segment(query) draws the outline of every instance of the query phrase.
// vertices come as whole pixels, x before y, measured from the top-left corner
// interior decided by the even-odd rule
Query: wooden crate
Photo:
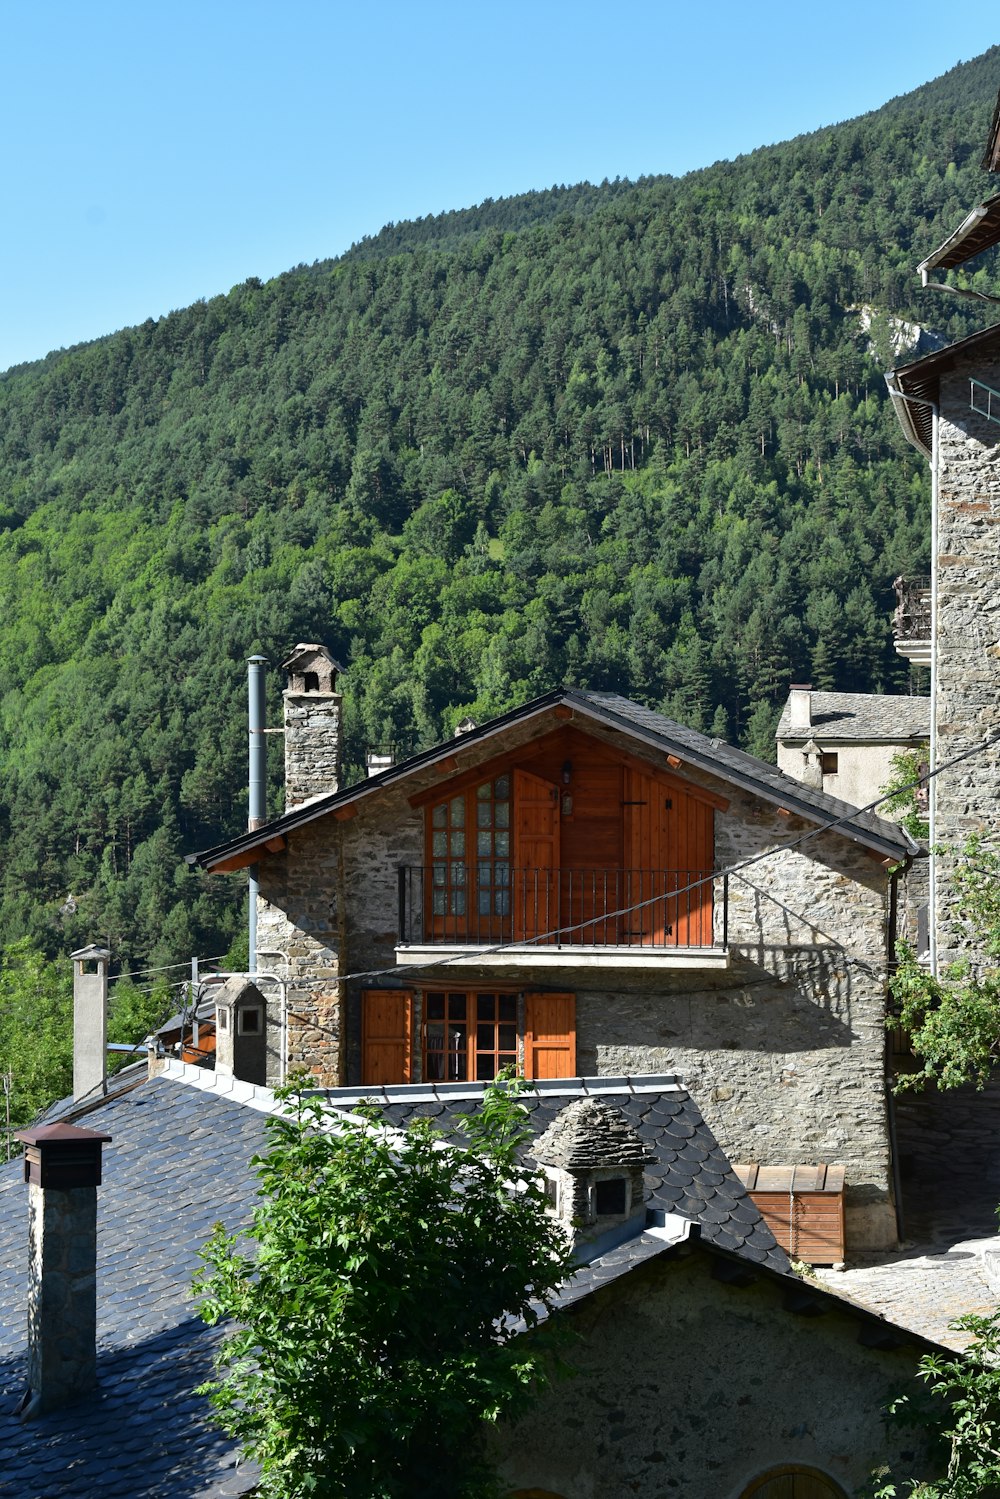
[[[829,1265],[842,1262],[845,1257],[844,1228],[844,1189],[845,1169],[841,1166],[761,1166],[756,1163],[743,1163],[733,1166],[778,1243],[792,1259],[811,1264]]]

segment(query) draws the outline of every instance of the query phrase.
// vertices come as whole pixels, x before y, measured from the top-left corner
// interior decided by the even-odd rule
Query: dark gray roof
[[[675,1213],[698,1224],[706,1241],[777,1270],[787,1272],[788,1262],[688,1093],[672,1077],[651,1078],[603,1078],[548,1081],[523,1097],[533,1137],[538,1139],[566,1105],[581,1097],[599,1097],[620,1111],[650,1152],[645,1169],[649,1215],[654,1222]],[[384,1089],[334,1089],[324,1095],[335,1105],[348,1110],[362,1097],[376,1100],[388,1121],[402,1127],[415,1118],[429,1118],[441,1131],[461,1133],[461,1118],[479,1111],[484,1085],[453,1085],[413,1085]],[[618,1256],[625,1270],[630,1266],[629,1256]]]
[[[207,869],[244,867],[253,861],[253,854],[271,840],[354,802],[377,796],[384,788],[434,764],[460,755],[465,748],[502,733],[510,726],[563,705],[658,751],[675,755],[717,778],[815,822],[834,822],[839,833],[893,859],[912,852],[912,845],[898,826],[797,781],[767,763],[616,694],[560,688],[473,729],[458,740],[445,741],[363,781],[311,801],[251,832],[243,833],[221,845],[187,856],[187,862]]]
[[[927,740],[930,730],[930,698],[925,696],[841,693],[816,691],[810,694],[811,724],[809,728],[792,730],[790,704],[786,702],[776,732],[777,740],[795,739],[805,741],[812,737],[842,741],[880,741],[892,743]]]
[[[100,1493],[104,1499],[213,1499],[249,1493],[257,1479],[252,1470],[236,1465],[236,1445],[207,1422],[208,1403],[193,1390],[208,1377],[219,1334],[194,1316],[190,1287],[200,1248],[219,1219],[232,1229],[248,1221],[258,1187],[247,1163],[265,1141],[262,1113],[175,1082],[153,1078],[85,1113],[79,1123],[113,1136],[104,1150],[104,1182],[98,1193],[98,1393],[25,1424],[12,1412],[26,1385],[27,1259],[28,1200],[20,1159],[0,1166],[0,1494],[5,1499],[54,1499]]]

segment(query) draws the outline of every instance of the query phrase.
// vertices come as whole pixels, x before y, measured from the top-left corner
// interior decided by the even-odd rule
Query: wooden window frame
[[[422,1021],[419,1047],[423,1080],[428,1083],[463,1082],[490,1082],[505,1066],[519,1067],[521,1034],[518,1021],[519,991],[500,988],[424,987],[423,992]],[[464,1044],[460,1051],[447,1044],[447,1030],[451,1026],[464,1028]],[[432,1027],[444,1026],[444,1046],[430,1048],[429,1043]],[[462,1054],[462,1065],[457,1065],[452,1073],[447,1060],[454,1054],[456,1062]],[[483,1032],[492,1029],[492,1045],[483,1045]],[[493,1017],[482,1016],[487,1001],[492,1001]],[[484,1075],[480,1076],[480,1059],[488,1059],[490,1063],[484,1063]],[[439,1057],[446,1060],[441,1068],[436,1064]],[[432,1076],[442,1070],[446,1075]],[[503,1013],[506,1000],[508,1013]]]

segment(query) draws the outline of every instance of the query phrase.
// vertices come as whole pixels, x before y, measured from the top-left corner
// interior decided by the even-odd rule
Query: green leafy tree
[[[465,1125],[469,1144],[446,1143],[421,1119],[403,1133],[381,1125],[374,1110],[361,1120],[332,1116],[320,1100],[290,1092],[286,1112],[268,1120],[269,1149],[255,1160],[263,1199],[249,1232],[257,1254],[248,1256],[246,1236],[217,1230],[202,1253],[208,1267],[198,1276],[202,1315],[210,1324],[233,1318],[209,1392],[221,1423],[262,1468],[261,1494],[276,1499],[322,1496],[339,1499],[401,1499],[418,1495],[452,1499],[495,1492],[482,1438],[487,1424],[523,1409],[545,1367],[541,1342],[517,1337],[520,1326],[532,1327],[569,1267],[569,1249],[563,1233],[546,1212],[542,1187],[518,1163],[517,1150],[526,1132],[520,1082],[501,1080],[486,1091],[482,1111]]]
[[[920,1070],[902,1075],[896,1083],[897,1090],[920,1088],[933,1081],[942,1089],[971,1084],[983,1089],[1000,1062],[1000,967],[990,966],[1000,960],[1000,857],[977,834],[968,840],[960,857],[955,860],[950,876],[958,895],[958,912],[967,924],[978,960],[965,959],[949,966],[941,978],[926,972],[909,948],[901,944],[899,966],[890,986],[899,1011],[887,1023],[902,1026],[909,1032],[911,1049],[923,1065]]]
[[[906,1480],[902,1486],[893,1481],[889,1470],[883,1468],[875,1476],[874,1499],[897,1499],[906,1493],[913,1499],[995,1499],[1000,1493],[1000,1309],[986,1316],[970,1314],[952,1321],[951,1328],[973,1334],[968,1348],[950,1358],[942,1354],[927,1354],[922,1357],[918,1376],[927,1384],[931,1399],[920,1400],[904,1394],[889,1407],[892,1418],[923,1427],[932,1437],[932,1447],[940,1446],[947,1462],[945,1476],[934,1480]]]

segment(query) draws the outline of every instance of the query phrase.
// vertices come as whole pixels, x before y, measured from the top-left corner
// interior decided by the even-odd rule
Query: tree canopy
[[[908,326],[930,318],[946,338],[976,327],[969,302],[922,296],[911,268],[983,195],[978,162],[996,88],[997,48],[882,110],[687,176],[552,189],[385,229],[338,261],[300,267],[0,376],[0,929],[53,953],[98,938],[135,968],[224,953],[240,923],[240,882],[186,873],[180,857],[246,826],[244,658],[258,649],[278,663],[297,640],[323,640],[344,663],[347,774],[362,774],[366,747],[419,748],[448,733],[467,712],[481,719],[564,682],[616,690],[770,757],[775,719],[790,679],[842,690],[905,690],[911,682],[890,641],[891,579],[928,567],[927,474],[888,410],[882,370],[908,356]],[[961,275],[976,288],[998,290],[995,253]],[[277,764],[272,763],[270,810],[282,806]]]
[[[262,1470],[261,1494],[272,1499],[457,1499],[494,1492],[483,1440],[484,1426],[523,1408],[546,1370],[544,1347],[518,1336],[520,1327],[532,1327],[568,1269],[570,1250],[564,1231],[547,1214],[541,1185],[516,1159],[526,1124],[517,1082],[500,1080],[486,1089],[482,1111],[467,1121],[467,1142],[446,1141],[421,1119],[404,1131],[385,1128],[374,1115],[361,1119],[334,1115],[317,1099],[292,1094],[289,1112],[268,1119],[269,1147],[256,1162],[262,1199],[247,1238],[217,1230],[202,1254],[208,1265],[200,1278],[201,1314],[209,1323],[235,1319],[220,1354],[218,1379],[207,1387],[221,1422]]]

